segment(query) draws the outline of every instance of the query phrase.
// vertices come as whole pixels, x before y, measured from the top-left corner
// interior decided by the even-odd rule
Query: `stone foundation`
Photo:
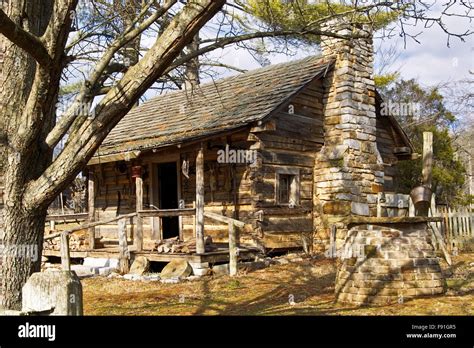
[[[339,269],[336,279],[336,298],[338,302],[344,302],[362,305],[374,304],[381,305],[396,303],[402,303],[408,299],[428,295],[436,295],[444,293],[446,286],[436,254],[430,242],[430,237],[426,223],[403,223],[399,224],[375,225],[362,225],[351,228],[344,243],[342,259],[342,265]]]

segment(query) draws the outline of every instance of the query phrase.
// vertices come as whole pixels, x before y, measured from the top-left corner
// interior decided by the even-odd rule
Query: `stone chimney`
[[[373,48],[372,29],[367,25],[357,25],[337,19],[326,23],[322,30],[351,38],[351,39],[327,37],[323,35],[321,44],[323,56],[335,58],[335,66],[325,79],[324,116],[324,128],[325,134],[324,145],[316,158],[314,173],[314,216],[316,229],[315,242],[323,244],[322,247],[326,247],[331,226],[336,226],[338,245],[342,242],[347,231],[346,219],[351,216],[376,216],[377,193],[383,190],[383,165],[376,143],[375,88],[373,78]]]

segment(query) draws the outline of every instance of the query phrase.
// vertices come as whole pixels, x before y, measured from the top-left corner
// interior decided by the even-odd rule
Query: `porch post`
[[[423,132],[423,164],[422,175],[423,185],[429,187],[431,190],[432,184],[432,178],[433,156],[433,132]]]
[[[196,253],[201,254],[205,252],[204,235],[204,147],[202,142],[198,151],[196,159],[196,217],[195,215],[196,223],[195,222],[196,229],[195,233],[196,235]]]
[[[135,173],[136,195],[136,212],[143,210],[143,181],[141,173],[141,169]],[[143,251],[143,219],[137,214],[136,222],[137,220],[136,233],[134,239],[134,246],[136,247],[136,251]]]
[[[94,171],[90,169],[88,173],[88,219],[89,223],[95,222],[95,184]],[[89,247],[92,251],[95,247],[95,227],[91,227],[88,229],[89,241]]]

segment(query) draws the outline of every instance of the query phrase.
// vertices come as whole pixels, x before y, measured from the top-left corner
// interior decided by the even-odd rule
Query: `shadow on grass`
[[[332,272],[319,276],[313,274],[310,267],[296,265],[289,270],[284,270],[290,273],[291,282],[283,282],[279,279],[261,279],[255,274],[246,275],[245,282],[258,287],[263,283],[271,290],[256,295],[242,301],[236,300],[233,294],[239,295],[246,290],[243,286],[232,291],[227,299],[223,299],[223,293],[213,294],[209,291],[209,284],[213,278],[202,280],[201,290],[207,295],[192,315],[204,315],[211,310],[220,315],[320,315],[331,314],[346,310],[351,310],[351,307],[334,309],[327,308],[334,306],[334,285],[336,272]],[[229,278],[229,282],[238,282],[240,277]],[[307,300],[312,301],[310,306]]]
[[[105,308],[110,308],[112,315],[238,315],[327,315],[362,314],[368,311],[356,312],[360,308],[374,308],[369,314],[377,314],[378,310],[387,314],[399,314],[409,307],[404,307],[413,299],[407,299],[403,305],[398,304],[372,307],[335,303],[335,288],[336,268],[332,261],[324,260],[304,264],[292,263],[246,274],[240,274],[236,277],[204,277],[196,282],[175,284],[159,284],[143,291],[135,291],[131,293],[120,291],[105,295],[98,295],[96,287],[94,292],[95,312],[103,316]],[[463,302],[463,297],[474,294],[474,290],[468,288],[467,291],[457,292],[453,295],[423,296],[424,299],[447,299],[447,305]],[[469,279],[454,279],[449,288],[453,290],[460,289],[473,280]],[[456,262],[452,269],[454,273],[459,271],[458,267],[462,267],[464,263]],[[430,308],[420,307],[420,315],[430,313]],[[186,299],[180,304],[179,293],[185,294]],[[115,302],[117,307],[112,308],[112,304],[106,302]],[[128,286],[124,283],[124,289]]]

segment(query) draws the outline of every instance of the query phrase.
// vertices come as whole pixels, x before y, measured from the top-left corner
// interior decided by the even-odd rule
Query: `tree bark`
[[[21,291],[29,276],[34,272],[40,271],[44,229],[45,223],[46,210],[44,209],[37,211],[29,211],[19,208],[21,205],[20,199],[16,199],[16,201],[9,200],[8,204],[4,208],[4,220],[5,232],[3,241],[4,245],[2,272],[3,288],[3,307],[15,310],[21,310]],[[33,253],[29,254],[23,252],[27,250],[33,250],[30,248],[35,248]],[[37,255],[35,260],[33,255]]]
[[[33,98],[45,84],[35,84],[39,77],[44,77],[45,71],[35,63],[34,59],[21,48],[6,40],[2,40],[5,46],[4,61],[0,78],[0,132],[1,144],[5,158],[4,179],[4,236],[3,241],[4,247],[2,273],[3,306],[8,309],[21,310],[21,289],[31,273],[40,270],[41,254],[47,204],[38,205],[33,209],[26,208],[23,201],[25,189],[27,182],[38,177],[48,165],[51,159],[52,152],[43,149],[32,141],[31,136],[40,134],[44,130],[49,131],[52,125],[51,120],[43,118],[45,110],[33,105],[42,100],[55,100],[54,88],[46,93],[41,93],[39,98]],[[12,22],[34,35],[41,36],[45,31],[52,11],[53,1],[35,2],[23,1],[11,1],[8,7],[8,14]],[[20,255],[22,249],[35,247],[38,258],[34,260],[26,255]],[[40,127],[26,127],[33,124],[35,119],[43,119]]]
[[[196,56],[188,61],[185,65],[185,74],[184,72],[185,77],[184,86],[186,90],[192,91],[200,84],[199,73],[200,64],[199,63],[199,56]],[[199,50],[199,44],[200,38],[198,32],[194,37],[191,43],[187,47],[187,54],[192,54]]]

